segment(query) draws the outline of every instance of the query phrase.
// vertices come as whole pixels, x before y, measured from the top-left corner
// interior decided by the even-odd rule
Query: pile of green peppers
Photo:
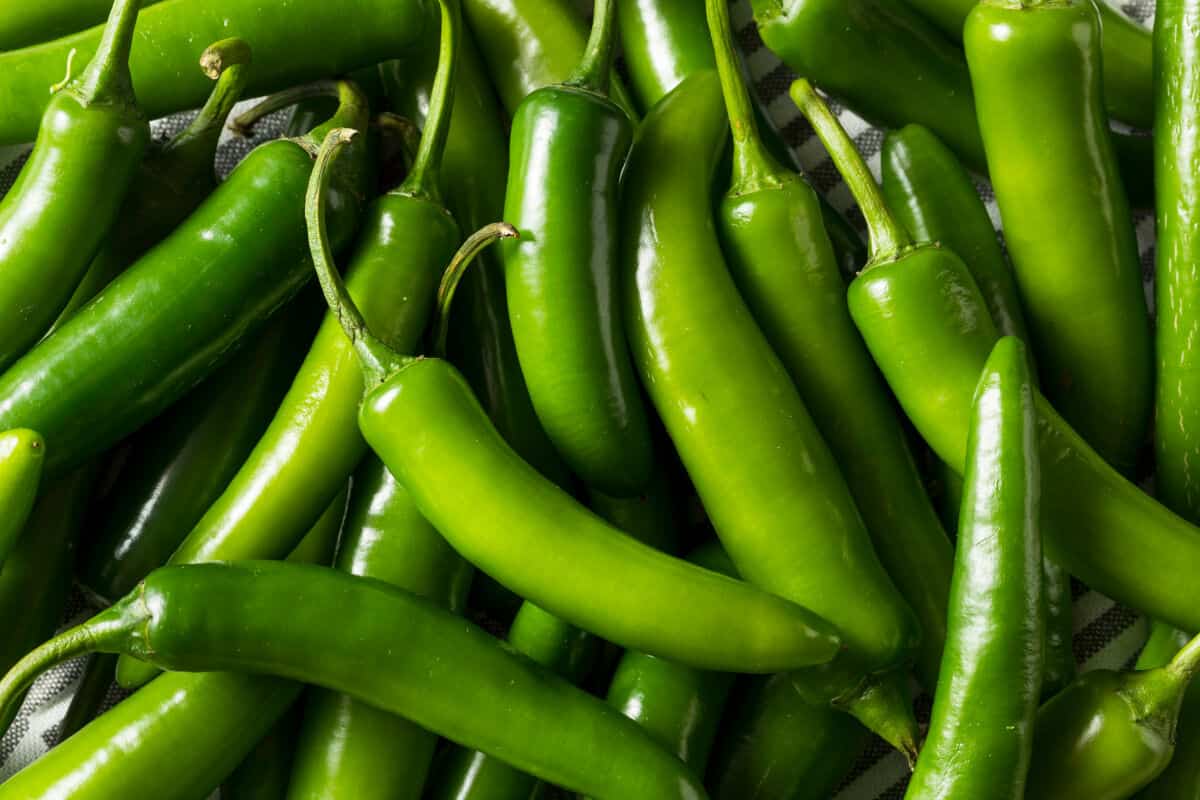
[[[912,770],[891,793],[913,800],[1200,800],[1200,519],[1200,0],[1158,0],[1153,32],[1097,0],[752,0],[754,25],[735,31],[727,0],[595,0],[590,23],[569,0],[46,0],[0,7],[0,146],[34,142],[0,206],[0,724],[11,731],[29,687],[49,668],[88,656],[52,749],[0,782],[0,798],[227,800],[520,800],[575,795],[603,800],[818,800],[836,796],[873,753],[895,748]],[[739,46],[760,41],[795,73],[789,95],[852,196],[864,236],[814,188],[751,83]],[[1134,669],[1078,671],[1072,639],[1072,578],[1152,619],[1151,635]],[[290,113],[286,134],[258,145],[222,180],[214,167],[219,144],[278,112]],[[886,129],[877,180],[825,97]],[[1155,211],[1154,306],[1147,304],[1131,209]],[[153,139],[149,119],[199,108],[170,139]],[[90,608],[83,622],[59,629],[73,590]],[[976,186],[990,180],[1004,234],[1000,239]]]

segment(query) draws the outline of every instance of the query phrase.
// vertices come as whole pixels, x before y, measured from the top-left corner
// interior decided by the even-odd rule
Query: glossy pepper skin
[[[1103,27],[1102,56],[1104,99],[1108,113],[1116,119],[1143,128],[1150,128],[1153,121],[1153,101],[1152,38],[1149,32],[1110,6],[1107,0],[1088,0],[1096,6]],[[961,43],[965,21],[977,0],[911,0],[908,4],[938,26],[949,40]]]
[[[1037,519],[1040,487],[1033,390],[1023,343],[1007,336],[998,342],[986,362],[975,392],[967,450],[962,517],[959,528],[946,648],[936,691],[929,731],[905,796],[910,799],[943,798],[1022,800],[1033,744],[1033,729],[1041,690],[1044,631],[1041,542]]]
[[[45,445],[41,435],[24,428],[0,433],[0,513],[0,571],[22,534],[26,521],[34,506],[39,490],[45,451]]]
[[[713,668],[755,671],[774,661],[825,662],[841,645],[830,625],[809,611],[756,589],[660,553],[602,522],[523,461],[499,435],[462,377],[449,363],[437,358],[411,358],[397,354],[372,334],[335,268],[326,230],[324,199],[330,164],[354,133],[342,129],[329,134],[313,173],[307,205],[312,254],[326,299],[354,344],[370,389],[359,412],[359,425],[369,445],[410,493],[419,511],[467,560],[550,613],[613,642]],[[474,249],[490,237],[476,232],[451,267],[461,271]],[[614,594],[600,576],[613,574],[622,573],[622,591]],[[493,535],[496,529],[510,532],[503,542]],[[723,630],[721,647],[712,639]],[[530,559],[529,553],[544,553],[547,557]],[[662,609],[662,618],[646,609]]]
[[[1150,783],[1134,796],[1135,800],[1196,800],[1200,795],[1200,686],[1193,681],[1185,694],[1175,738],[1175,749],[1168,766]],[[1166,626],[1153,626],[1151,635],[1137,661],[1136,669],[1141,670],[1158,668],[1166,664],[1188,641],[1187,635]]]
[[[914,239],[921,242],[937,242],[961,257],[979,288],[998,332],[1028,341],[1028,333],[1012,271],[1001,248],[994,227],[970,177],[953,153],[924,127],[910,125],[885,135],[882,156],[882,189],[889,208]],[[1072,613],[1069,577],[1057,564],[1046,561],[1042,587],[1047,609],[1043,696],[1048,696],[1065,686],[1076,673],[1072,648]],[[961,478],[943,462],[939,462],[943,491],[944,518],[952,519],[955,530],[961,503]]]
[[[275,0],[185,0],[152,4],[139,18],[130,58],[130,68],[139,104],[150,119],[201,106],[211,89],[206,78],[193,70],[197,59],[206,45],[234,34],[251,44],[255,52],[255,68],[245,92],[250,97],[374,65],[420,44],[435,16],[432,5],[420,0],[349,0],[336,6],[316,0],[299,0],[282,15]],[[100,30],[94,29],[0,55],[0,107],[6,110],[0,121],[0,144],[20,143],[32,139],[48,99],[45,88],[61,79],[69,51],[75,48],[78,61],[90,58],[100,39]]]
[[[363,580],[329,568],[277,562],[243,562],[239,564],[202,564],[163,568],[150,575],[137,592],[79,628],[54,641],[9,673],[5,689],[16,690],[42,666],[73,649],[118,650],[153,660],[164,668],[201,671],[254,669],[346,692],[383,710],[402,715],[457,742],[481,748],[556,784],[600,798],[697,799],[706,797],[698,780],[636,725],[606,705],[507,650],[486,633],[428,601],[378,581]],[[215,595],[227,600],[239,612],[213,616],[210,606]],[[311,622],[337,608],[337,624],[314,626]],[[361,667],[364,652],[379,668],[365,671]]]
[[[653,457],[649,426],[622,327],[617,282],[618,214],[617,199],[619,176],[633,138],[633,123],[607,95],[608,80],[615,43],[616,0],[600,0],[596,6],[596,20],[582,61],[565,83],[538,88],[522,101],[513,118],[504,219],[519,230],[520,238],[500,243],[513,334],[523,374],[538,418],[568,467],[587,484],[611,495],[630,496],[639,493],[649,481]]]
[[[35,797],[60,800],[110,800],[117,797],[152,797],[167,800],[191,800],[209,795],[232,771],[299,696],[301,685],[269,677],[225,672],[177,673],[164,674],[91,722],[0,785],[0,799],[13,800]],[[345,503],[335,503],[289,557],[294,560],[321,563],[330,561],[340,528]],[[52,625],[61,617],[56,611]]]
[[[0,205],[0,352],[0,371],[30,348],[57,318],[112,226],[150,140],[149,124],[134,97],[128,65],[129,51],[140,0],[116,0],[95,55],[82,72],[56,91],[45,109],[32,153]],[[70,231],[70,244],[65,247],[62,236]]]
[[[245,158],[231,175],[180,227],[113,282],[109,288],[0,376],[0,428],[33,427],[47,439],[47,474],[55,475],[108,447],[161,412],[220,365],[233,346],[298,291],[311,275],[304,239],[303,192],[313,159],[300,141],[280,140],[262,145]],[[332,200],[331,231],[339,243],[350,239],[364,193],[356,161],[347,160],[347,171]],[[353,92],[346,88],[347,108],[335,119],[346,123],[366,115]]]
[[[935,685],[945,637],[946,605],[954,552],[927,494],[888,391],[845,308],[845,287],[824,228],[814,190],[770,156],[758,134],[746,85],[742,83],[727,5],[716,0],[706,4],[733,136],[733,179],[717,210],[716,223],[729,271],[748,307],[791,378],[845,478],[881,562],[920,623],[922,636],[917,655],[919,675],[927,687]]]
[[[265,735],[253,749],[221,784],[220,793],[221,800],[284,800],[287,796],[291,766],[295,752],[296,728],[300,720],[297,702]]]
[[[461,369],[500,432],[522,457],[561,486],[569,486],[572,480],[538,421],[521,373],[508,314],[502,265],[494,249],[482,253],[459,287],[451,317],[447,357]],[[508,166],[508,142],[501,109],[470,31],[462,31],[454,99],[443,162],[442,179],[448,209],[466,230],[476,230],[502,217]],[[393,110],[421,124],[427,116],[437,53],[431,47],[412,57],[380,66],[388,102]]]
[[[764,677],[742,678],[743,686],[735,690],[728,703],[731,714],[722,722],[707,778],[709,791],[715,800],[827,800],[845,777],[857,759],[868,739],[868,731],[851,716],[807,703],[786,673]]]
[[[622,57],[631,81],[631,88],[643,111],[651,108],[685,78],[697,71],[716,68],[716,60],[702,4],[691,0],[617,0]],[[844,274],[851,276],[866,262],[866,252],[860,234],[819,194],[823,220]],[[801,172],[800,165],[763,107],[756,93],[753,99],[760,130],[767,146],[773,155],[795,171]]]
[[[121,272],[174,230],[217,186],[213,157],[227,116],[238,101],[249,75],[251,56],[250,45],[234,37],[209,46],[200,57],[200,65],[206,75],[217,82],[200,112],[185,129],[164,143],[151,143],[149,151],[141,162],[110,231],[52,327],[50,333],[103,289]]]
[[[5,9],[5,13],[0,22],[0,52],[19,48],[44,42],[103,23],[112,5],[111,0],[46,0],[46,2],[17,4]],[[140,6],[144,8],[160,0],[143,0]]]
[[[1153,352],[1135,236],[1126,195],[1118,175],[1101,96],[1100,27],[1092,1],[984,0],[968,16],[963,38],[991,175],[1045,393],[1072,426],[1121,472],[1132,474],[1149,425],[1153,399]],[[1029,117],[1040,121],[1033,129],[1025,122]],[[1019,105],[1025,114],[1011,113]]]
[[[1188,597],[1200,564],[1200,532],[1120,476],[1082,440],[1039,393],[1036,399],[1043,486],[1042,502],[1043,544],[1048,556],[1095,589],[1149,615],[1185,629],[1200,629],[1200,613]],[[851,286],[847,297],[853,317],[876,361],[908,417],[937,455],[957,470],[964,466],[971,393],[977,376],[999,336],[982,297],[961,260],[947,251],[926,246],[911,250],[895,261],[869,266]]]
[[[288,799],[349,798],[395,800],[420,797],[438,737],[412,722],[342,694],[313,688],[307,697],[294,767],[287,795]],[[348,573],[378,579],[427,599],[454,613],[462,612],[473,571],[418,512],[407,492],[377,459],[369,456],[355,473],[351,501],[335,566]]]
[[[836,464],[786,370],[762,333],[727,270],[710,213],[710,181],[729,129],[715,72],[695,73],[659,103],[643,123],[622,180],[625,314],[636,366],[729,555],[747,580],[811,608],[837,625],[847,646],[830,665],[796,676],[814,702],[838,702],[910,752],[915,752],[915,724],[899,681],[918,644],[918,623],[878,561],[864,524]]]
[[[303,296],[269,322],[261,334],[195,390],[133,437],[115,488],[92,513],[91,520],[96,528],[79,559],[79,581],[92,593],[109,604],[128,592],[149,572],[164,563],[234,475],[262,433],[295,372],[304,345],[311,339],[314,304]]]
[[[575,7],[567,0],[466,0],[463,5],[464,16],[480,48],[493,83],[507,112],[514,116],[523,100],[537,89],[567,80],[578,65],[588,40],[588,26]],[[611,80],[613,101],[636,119],[636,103],[615,73]]]
[[[844,101],[848,106],[875,124],[894,129],[914,122],[930,129],[972,169],[982,172],[987,168],[967,66],[961,50],[907,3],[890,0],[756,0],[752,4],[762,38],[769,48],[798,73]],[[1149,207],[1153,202],[1152,158],[1146,138],[1115,134],[1113,138],[1130,198],[1138,205]]]

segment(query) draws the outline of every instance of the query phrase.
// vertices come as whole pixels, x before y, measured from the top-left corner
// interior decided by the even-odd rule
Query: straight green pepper
[[[565,463],[588,485],[613,496],[637,495],[649,481],[653,457],[649,427],[620,319],[617,278],[617,197],[619,176],[633,138],[633,122],[608,96],[609,78],[616,42],[616,0],[597,0],[592,31],[580,63],[564,83],[540,87],[527,96],[514,113],[504,218],[521,232],[520,238],[500,244],[513,334],[522,370],[536,413]]]
[[[42,437],[35,432],[24,428],[0,433],[0,513],[0,571],[23,531],[26,521],[34,506],[40,486],[45,447]]]
[[[271,142],[256,148],[180,227],[121,275],[100,295],[0,376],[0,429],[28,427],[39,431],[47,441],[46,471],[52,477],[106,449],[153,418],[219,366],[242,338],[294,295],[311,276],[303,232],[303,192],[312,164],[311,147],[326,128],[319,128],[312,136]],[[339,246],[353,233],[366,186],[358,154],[339,177],[333,228]],[[339,87],[344,103],[331,122],[366,124],[360,95],[347,83]]]
[[[717,74],[707,71],[690,76],[656,106],[643,123],[622,180],[625,314],[636,366],[727,551],[745,579],[815,610],[837,625],[847,645],[832,664],[796,675],[797,684],[815,702],[836,702],[914,758],[917,734],[907,693],[907,669],[920,639],[917,620],[883,569],[845,481],[784,366],[772,350],[726,268],[711,215],[711,179],[729,130]]]
[[[116,219],[150,139],[148,120],[136,102],[129,72],[129,55],[140,0],[115,0],[94,57],[81,72],[58,85],[43,115],[34,149],[0,205],[0,327],[0,370],[5,369],[37,342],[61,312]],[[70,232],[70,244],[63,243],[64,232]]]
[[[21,3],[7,7],[0,21],[0,51],[12,50],[40,43],[88,28],[103,22],[112,5],[111,0],[45,0],[38,3]],[[142,7],[148,6],[160,0],[143,0]]]
[[[0,710],[42,669],[66,657],[93,650],[116,651],[152,659],[161,667],[186,671],[247,670],[287,677],[345,692],[469,746],[478,747],[554,783],[607,800],[700,800],[706,796],[698,779],[635,724],[606,705],[512,653],[481,630],[428,601],[377,581],[351,576],[330,568],[275,562],[243,562],[239,564],[198,564],[162,568],[148,577],[139,590],[90,621],[59,636],[31,653],[0,682]],[[221,597],[232,613],[212,614],[212,598]],[[332,614],[329,625],[313,625],[313,621]],[[361,668],[367,653],[373,668]]]
[[[1045,393],[1072,426],[1121,472],[1132,475],[1149,426],[1153,400],[1153,352],[1136,241],[1126,195],[1119,177],[1102,104],[1099,20],[1091,0],[984,0],[969,14],[964,32],[964,43],[989,167]]]
[[[300,685],[270,677],[220,672],[189,673],[180,672],[164,674],[91,722],[0,785],[0,799],[13,800],[35,797],[58,800],[111,800],[117,797],[153,797],[157,800],[195,800],[209,795],[233,770],[300,694]],[[345,506],[334,503],[291,555],[292,560],[324,563],[331,559]],[[51,627],[59,621],[61,611],[55,613]]]
[[[1033,729],[1041,689],[1044,630],[1041,540],[1037,521],[1040,484],[1032,384],[1023,343],[1012,336],[998,342],[986,362],[975,393],[967,450],[962,517],[959,528],[946,649],[937,686],[929,731],[905,796],[911,799],[1022,800],[1034,742]]]
[[[915,612],[923,633],[916,656],[919,676],[927,688],[935,685],[945,637],[946,604],[953,561],[953,550],[929,499],[889,393],[849,316],[844,297],[844,285],[822,224],[814,190],[770,156],[758,134],[749,95],[737,65],[727,4],[721,0],[706,2],[733,139],[733,179],[717,210],[716,223],[731,275],[767,339],[792,378],[846,480],[880,560],[903,597]]]

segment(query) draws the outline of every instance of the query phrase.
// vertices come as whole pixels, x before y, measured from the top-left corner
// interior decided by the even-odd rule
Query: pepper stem
[[[334,128],[326,137],[319,151],[306,194],[305,212],[310,250],[317,276],[330,310],[334,314],[354,348],[369,384],[382,382],[414,359],[399,355],[371,333],[363,316],[351,297],[340,275],[334,266],[334,257],[329,243],[326,218],[326,194],[333,172],[331,165],[342,148],[357,135],[357,131],[344,128]]]
[[[609,91],[616,36],[616,0],[595,0],[592,25],[584,53],[575,70],[564,84],[579,87],[600,94],[607,95]]]
[[[518,229],[506,222],[496,222],[485,226],[470,235],[463,243],[455,254],[443,275],[437,292],[437,318],[435,328],[435,355],[440,358],[446,357],[451,306],[458,286],[467,268],[482,251],[496,241],[506,238],[519,238]]]
[[[1200,635],[1191,639],[1171,660],[1166,667],[1167,672],[1185,684],[1190,683],[1200,666]]]
[[[338,82],[334,80],[321,80],[290,88],[270,95],[251,108],[231,120],[228,126],[238,135],[247,135],[256,124],[270,114],[309,99],[317,97],[332,97],[338,94]]]
[[[37,647],[22,658],[0,679],[0,720],[11,720],[24,693],[41,673],[67,660],[91,652],[120,652],[120,645],[126,641],[137,620],[128,613],[128,603],[119,602],[90,619],[55,636]]]
[[[719,76],[732,132],[734,173],[730,194],[741,194],[766,185],[778,184],[782,168],[765,147],[761,138],[749,91],[743,77],[738,55],[734,45],[728,0],[706,0],[706,13]]]
[[[77,80],[68,86],[86,105],[101,100],[109,102],[119,100],[132,105],[134,100],[131,72],[128,63],[136,21],[142,0],[114,0],[96,52]]]
[[[443,155],[450,127],[454,93],[454,80],[457,64],[457,54],[461,25],[461,13],[460,0],[439,0],[441,15],[441,25],[438,64],[433,83],[424,131],[417,154],[407,177],[399,189],[399,193],[440,202],[440,174]]]
[[[211,44],[200,57],[200,66],[207,76],[217,81],[216,85],[196,118],[164,147],[163,152],[176,152],[195,149],[208,159],[215,148],[226,119],[241,96],[249,76],[249,66],[252,61],[251,47],[244,41],[238,38],[230,38]]]
[[[869,231],[870,259],[872,263],[891,258],[914,243],[907,232],[898,224],[886,205],[880,189],[848,134],[807,80],[799,79],[790,86],[790,97],[815,130],[845,181],[865,217]]]

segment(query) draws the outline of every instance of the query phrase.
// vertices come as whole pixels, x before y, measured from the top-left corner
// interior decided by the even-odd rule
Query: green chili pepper
[[[0,286],[0,370],[8,366],[44,334],[67,302],[115,220],[150,139],[149,123],[135,101],[129,71],[129,52],[140,0],[115,0],[95,56],[80,74],[59,85],[44,113],[33,151],[0,206],[0,271],[6,278]],[[63,241],[63,232],[71,232],[69,245]]]
[[[1194,800],[1200,796],[1200,685],[1192,681],[1184,697],[1179,724],[1175,736],[1175,749],[1167,768],[1135,796],[1136,800]],[[1147,642],[1136,663],[1136,670],[1156,669],[1168,663],[1188,641],[1187,635],[1168,626],[1155,625]]]
[[[140,165],[111,230],[51,329],[51,333],[105,287],[119,274],[177,227],[217,186],[213,160],[218,141],[228,115],[239,99],[249,75],[251,47],[236,37],[209,45],[200,58],[200,65],[207,76],[217,81],[203,108],[185,129],[163,144],[151,144],[149,153]]]
[[[1028,340],[1028,335],[1014,280],[991,221],[971,179],[950,150],[925,128],[912,125],[885,135],[882,154],[883,192],[889,207],[916,241],[938,242],[962,258],[983,295],[990,315],[1000,333]],[[1046,561],[1042,587],[1047,609],[1043,697],[1058,691],[1075,675],[1075,664],[1072,649],[1072,614],[1069,575],[1054,563]],[[943,518],[953,517],[955,530],[961,502],[961,478],[943,462],[939,462],[939,475],[945,492]]]
[[[914,123],[927,127],[956,152],[971,169],[982,171],[987,167],[967,65],[961,50],[907,3],[894,0],[753,0],[754,15],[765,44],[795,71],[842,99],[848,106],[871,121],[891,129]],[[1113,138],[1126,187],[1134,203],[1148,207],[1153,204],[1153,161],[1147,138],[1114,134]]]
[[[448,341],[449,359],[463,371],[499,431],[522,457],[561,486],[569,486],[571,479],[536,417],[520,370],[507,309],[502,264],[492,251],[481,254],[480,262],[463,278]],[[443,161],[442,178],[448,207],[463,227],[474,231],[502,216],[508,167],[508,143],[501,110],[469,30],[462,31],[453,107]],[[422,124],[429,109],[437,53],[428,48],[418,56],[381,66],[389,104],[398,112]]]
[[[0,571],[20,536],[37,497],[40,484],[45,447],[42,437],[34,431],[22,429],[0,433],[0,513]]]
[[[643,109],[651,108],[685,78],[697,71],[716,68],[717,64],[702,4],[693,0],[617,0],[622,56],[631,79],[631,87]],[[822,217],[843,274],[853,276],[866,260],[865,248],[860,235],[819,193]],[[761,99],[755,94],[752,99],[757,120],[765,144],[775,157],[798,173],[803,170],[762,106]]]
[[[838,626],[847,647],[831,665],[797,675],[802,689],[815,702],[835,701],[912,756],[916,749],[916,731],[907,694],[906,669],[919,640],[918,622],[882,568],[841,473],[787,373],[757,325],[726,269],[710,214],[710,180],[729,128],[716,74],[705,72],[692,75],[656,106],[643,123],[623,177],[626,319],[636,365],[717,531],[740,573],[749,581],[817,611]]]
[[[867,730],[850,716],[805,702],[788,674],[750,678],[727,704],[734,713],[721,727],[708,775],[710,791],[716,800],[828,800],[856,761],[868,738]]]
[[[727,4],[721,0],[709,0],[706,4],[733,136],[733,180],[717,212],[717,227],[732,277],[770,343],[791,376],[843,474],[885,569],[917,616],[923,633],[917,657],[920,677],[928,688],[936,684],[944,639],[953,550],[928,497],[888,391],[861,340],[846,307],[843,283],[821,223],[814,190],[770,156],[758,135],[747,89],[738,69]]]
[[[204,46],[234,33],[255,47],[255,68],[246,90],[251,97],[373,65],[420,45],[433,19],[428,4],[411,0],[352,0],[334,5],[318,0],[297,0],[282,14],[275,0],[183,0],[153,4],[139,17],[136,38],[129,60],[138,102],[150,119],[201,106],[211,89],[206,78],[192,69]],[[47,101],[46,88],[61,78],[71,50],[75,50],[77,60],[90,58],[100,42],[100,30],[94,29],[0,55],[0,145],[32,140]]]
[[[1149,129],[1153,121],[1152,45],[1150,33],[1108,5],[1107,0],[1090,0],[1097,8],[1103,26],[1102,57],[1104,97],[1108,112],[1117,119]],[[961,42],[965,22],[977,0],[911,0],[910,5],[937,25],[951,41]]]
[[[287,797],[291,800],[334,797],[357,798],[420,798],[437,737],[411,722],[341,694],[313,689],[306,700],[296,760]],[[377,459],[369,456],[355,473],[351,502],[335,566],[343,571],[380,580],[424,597],[454,613],[461,613],[473,571],[418,512],[408,494]]]
[[[116,650],[152,660],[163,668],[188,670],[247,669],[293,678],[347,693],[467,745],[483,749],[545,779],[598,798],[704,798],[704,790],[681,762],[658,746],[637,725],[604,704],[507,650],[484,632],[430,602],[383,583],[351,576],[333,569],[276,562],[244,562],[240,564],[201,564],[162,568],[147,578],[138,591],[84,624],[60,635],[26,657],[0,684],[1,708],[40,670],[66,657],[90,650]],[[220,597],[236,613],[212,614],[213,597]],[[315,626],[310,623],[335,609],[337,624]],[[375,669],[362,670],[363,655],[368,653]]]
[[[5,9],[5,14],[0,20],[0,51],[10,50],[40,43],[88,28],[103,22],[112,5],[111,0],[44,0],[44,2],[17,4]],[[160,0],[143,0],[142,7],[148,6]]]
[[[296,741],[295,731],[300,721],[300,706],[298,701],[266,734],[253,749],[221,784],[220,793],[221,800],[283,800],[288,796],[289,782]]]
[[[0,376],[0,429],[29,426],[47,438],[46,473],[55,475],[101,451],[146,423],[214,370],[240,340],[305,284],[311,272],[304,246],[302,202],[304,184],[311,169],[310,149],[329,126],[344,123],[365,125],[365,109],[351,84],[338,84],[343,106],[328,123],[308,136],[264,144],[247,156],[227,179],[183,224],[118,278],[101,294]],[[347,160],[334,207],[333,234],[339,245],[353,232],[365,182],[359,156]]]
[[[1012,336],[998,341],[984,367],[974,397],[968,444],[962,511],[952,587],[946,649],[936,691],[929,731],[905,798],[1022,799],[1033,745],[1033,727],[1041,689],[1044,631],[1041,543],[1037,520],[1040,487],[1033,393],[1023,343]]]
[[[1136,242],[1128,204],[1117,172],[1101,96],[1099,21],[1091,0],[983,0],[967,19],[964,40],[991,177],[1047,396],[1079,433],[1120,471],[1131,474],[1146,435],[1152,407],[1152,348]],[[1024,122],[1027,114],[1040,121],[1033,133]],[[1018,104],[1026,113],[1013,115]]]
[[[588,38],[587,27],[574,5],[564,0],[467,0],[464,4],[464,15],[477,40],[503,105],[513,116],[525,98],[539,88],[566,81],[577,68],[585,51]],[[612,100],[632,117],[636,119],[636,106],[617,75],[610,78]]]
[[[1025,796],[1031,800],[1074,800],[1121,800],[1145,786],[1166,768],[1174,751],[1176,730],[1185,692],[1200,663],[1200,638],[1192,640],[1163,667],[1124,674],[1101,669],[1085,674],[1045,704],[1038,713],[1033,757]]]
[[[114,490],[92,514],[98,530],[85,547],[79,565],[79,581],[107,604],[127,593],[153,569],[163,564],[237,471],[269,421],[298,365],[301,348],[312,337],[312,304],[304,296],[271,321],[259,337],[181,401],[134,436]]]
[[[580,64],[564,83],[541,87],[525,97],[514,115],[504,216],[522,233],[517,241],[501,244],[512,329],[521,367],[536,413],[564,461],[586,484],[613,495],[639,494],[649,480],[652,458],[649,428],[621,325],[616,280],[618,178],[633,137],[631,120],[607,95],[615,41],[616,0],[597,0],[592,32]]]
[[[358,420],[366,440],[408,491],[421,514],[468,560],[544,610],[615,643],[708,668],[771,672],[770,663],[821,663],[833,657],[841,644],[829,625],[808,610],[751,587],[658,552],[602,522],[520,459],[497,433],[459,373],[441,359],[415,359],[397,354],[371,334],[332,264],[325,228],[324,193],[328,164],[353,133],[345,130],[329,136],[313,175],[308,206],[313,255],[326,297],[353,343],[370,387]],[[456,274],[488,239],[516,233],[509,225],[472,235],[446,274]],[[612,592],[607,576],[621,574],[621,592]],[[506,537],[495,537],[494,530],[506,530]]]
[[[300,685],[268,677],[217,672],[179,673],[162,675],[102,715],[0,785],[0,800],[61,797],[73,800],[111,800],[118,797],[153,797],[157,800],[192,800],[209,795],[230,773],[298,697]],[[330,560],[340,527],[344,505],[339,497],[291,554],[292,560],[322,563]],[[57,611],[49,629],[61,619]],[[35,641],[45,639],[45,631]]]

